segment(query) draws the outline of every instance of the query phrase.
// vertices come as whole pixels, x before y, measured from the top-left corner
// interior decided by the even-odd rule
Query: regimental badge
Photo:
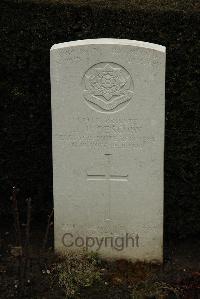
[[[99,63],[90,68],[85,74],[83,79],[84,89],[84,93],[83,91],[84,98],[89,106],[94,109],[101,112],[115,112],[120,110],[124,107],[129,103],[133,96],[133,82],[131,77],[127,70],[126,70],[121,66],[117,64],[113,63]]]

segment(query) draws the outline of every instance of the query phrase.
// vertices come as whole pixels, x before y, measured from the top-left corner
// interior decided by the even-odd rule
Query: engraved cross
[[[111,173],[111,158],[112,154],[104,154],[107,158],[105,170],[105,172],[99,173],[92,171],[88,171],[87,174],[87,180],[90,181],[104,180],[115,181],[128,181],[128,174],[121,174],[123,175]]]
[[[107,194],[105,210],[105,217],[106,217],[105,221],[111,222],[110,216],[111,204],[111,182],[124,182],[128,181],[128,175],[126,172],[125,174],[113,173],[111,171],[111,158],[112,154],[107,154],[109,153],[103,155],[106,157],[106,164],[103,170],[104,171],[96,171],[90,170],[92,171],[87,171],[87,180],[90,181],[107,181]]]

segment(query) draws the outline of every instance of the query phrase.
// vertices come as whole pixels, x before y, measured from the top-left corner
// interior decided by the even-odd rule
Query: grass
[[[102,260],[97,254],[89,253],[85,251],[79,252],[69,252],[62,256],[56,255],[48,250],[40,255],[36,252],[30,253],[30,260],[29,271],[24,271],[24,276],[20,279],[19,272],[21,267],[19,258],[8,252],[0,258],[0,293],[3,298],[26,298],[31,299],[40,298],[51,299],[55,298],[60,299],[65,299],[69,298],[74,299],[80,298],[95,299],[106,298],[141,299],[153,298],[156,299],[180,299],[196,298],[200,285],[200,273],[187,270],[179,267],[170,265],[170,268],[163,270],[159,265],[142,263],[143,262],[133,263],[125,260],[111,261],[110,262]]]
[[[73,298],[79,295],[81,288],[87,288],[92,286],[101,280],[101,273],[98,267],[98,259],[97,255],[88,253],[83,251],[79,252],[69,252],[64,255],[57,263],[53,264],[50,268],[51,286],[53,290],[56,287],[60,287],[63,291],[66,298]]]

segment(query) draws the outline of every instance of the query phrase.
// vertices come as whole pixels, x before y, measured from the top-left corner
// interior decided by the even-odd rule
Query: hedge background
[[[0,217],[2,221],[6,218],[10,218],[11,211],[9,198],[12,190],[12,185],[20,188],[19,198],[23,208],[25,203],[25,198],[31,196],[33,203],[33,212],[35,216],[46,214],[53,205],[52,187],[51,123],[49,63],[49,48],[56,43],[80,39],[105,37],[135,39],[165,45],[167,49],[166,98],[165,189],[165,226],[166,236],[186,237],[200,233],[200,165],[199,161],[200,145],[200,139],[199,52],[200,14],[195,1],[189,1],[191,5],[187,6],[188,1],[178,1],[183,5],[167,6],[124,5],[125,1],[117,1],[118,5],[105,5],[111,3],[105,1],[97,5],[98,0],[89,2],[77,1],[63,1],[66,3],[57,3],[57,1],[20,1],[16,2],[1,0],[1,37],[0,87],[1,91],[0,108]]]

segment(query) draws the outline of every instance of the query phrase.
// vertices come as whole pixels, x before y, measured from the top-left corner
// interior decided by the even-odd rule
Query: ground
[[[165,260],[163,265],[141,263],[141,262],[134,263],[124,260],[119,260],[111,262],[102,260],[98,255],[90,253],[83,253],[74,257],[73,255],[64,258],[54,255],[52,248],[53,237],[52,230],[52,226],[49,227],[49,235],[48,242],[44,241],[46,229],[37,224],[33,226],[30,232],[30,244],[27,249],[25,238],[25,228],[21,230],[22,239],[24,239],[22,248],[23,252],[22,256],[20,246],[16,247],[15,236],[12,226],[1,226],[0,267],[0,298],[59,298],[89,298],[93,299],[108,298],[132,298],[141,299],[149,298],[162,299],[171,298],[200,299],[200,258],[199,254],[200,240],[194,239],[178,241],[173,240],[165,245]]]

